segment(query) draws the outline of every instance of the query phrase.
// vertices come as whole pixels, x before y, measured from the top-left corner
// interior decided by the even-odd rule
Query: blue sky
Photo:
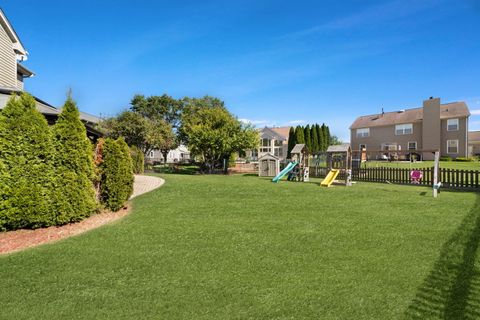
[[[175,97],[212,95],[223,99],[230,110],[241,119],[247,119],[258,125],[286,125],[325,122],[337,136],[348,141],[348,127],[358,115],[377,113],[383,108],[387,111],[421,106],[423,100],[431,96],[440,97],[443,102],[465,100],[473,113],[469,128],[480,130],[480,1],[419,0],[355,1],[262,1],[123,1],[30,1],[7,0],[0,3],[30,54],[26,66],[36,72],[35,78],[28,79],[26,90],[55,105],[61,105],[70,87],[82,111],[104,116],[114,115],[128,106],[133,94],[158,95],[166,93]]]

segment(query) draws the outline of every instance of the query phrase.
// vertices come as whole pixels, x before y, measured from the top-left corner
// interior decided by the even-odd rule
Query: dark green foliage
[[[102,157],[102,161],[100,165],[101,178],[100,181],[100,194],[102,203],[110,210],[117,211],[122,208],[133,192],[133,181],[134,181],[132,160],[130,154],[130,150],[128,146],[122,138],[115,140],[108,138],[103,142]]]
[[[317,130],[317,125],[315,124],[316,125],[312,125],[311,130],[310,137],[311,135],[312,143],[312,148],[311,152],[313,152],[315,153],[319,151],[318,135]]]
[[[305,144],[304,131],[302,126],[297,126],[295,129],[295,144]]]
[[[130,146],[130,151],[132,159],[133,166],[133,170],[135,174],[143,174],[144,172],[144,155],[142,151],[137,147],[136,146],[132,146],[131,148]]]
[[[0,115],[0,177],[2,186],[0,190],[0,229],[7,230],[22,228],[36,228],[55,224],[56,215],[54,202],[59,193],[55,194],[56,186],[56,180],[53,163],[54,159],[54,151],[51,131],[44,116],[35,109],[35,101],[32,96],[25,93],[19,97],[13,96]]]
[[[458,157],[454,159],[454,161],[461,162],[473,162],[475,159],[472,157]]]
[[[332,143],[329,128],[328,126],[323,123],[322,126],[323,133],[325,141],[326,146],[325,147],[325,151]]]
[[[305,143],[307,147],[308,150],[311,150],[312,144],[310,132],[310,127],[308,124],[305,128],[304,126],[304,133]]]
[[[289,132],[288,142],[288,146],[287,159],[290,159],[291,157],[291,151],[295,145],[295,131],[294,127],[290,127]]]
[[[320,124],[315,124],[315,126],[317,133],[318,147],[318,151],[324,151],[325,149],[325,143],[322,129],[321,128],[319,125]]]
[[[80,115],[75,103],[69,96],[64,105],[61,113],[53,129],[54,143],[56,151],[55,163],[54,163],[58,181],[58,188],[66,198],[63,204],[62,201],[56,203],[59,208],[59,213],[57,217],[57,224],[62,224],[80,220],[89,216],[96,211],[97,207],[93,182],[94,176],[94,171],[93,152],[92,145],[88,138],[84,124],[80,121]]]

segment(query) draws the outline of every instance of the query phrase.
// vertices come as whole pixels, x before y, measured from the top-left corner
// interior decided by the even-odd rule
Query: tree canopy
[[[225,107],[223,101],[213,97],[207,96],[201,98],[184,98],[184,107],[181,122],[180,133],[182,140],[186,142],[192,154],[199,156],[202,160],[205,166],[210,170],[219,165],[224,159],[228,160],[232,153],[247,149],[252,149],[258,147],[259,137],[258,132],[250,125],[242,123],[231,114]]]

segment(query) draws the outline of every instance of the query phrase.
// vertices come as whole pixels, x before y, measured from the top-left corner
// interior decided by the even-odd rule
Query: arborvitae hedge
[[[131,150],[131,154],[133,165],[133,169],[135,174],[143,174],[144,172],[144,155],[142,151],[137,147],[133,146],[129,149]]]
[[[100,165],[101,176],[100,183],[100,195],[102,203],[110,210],[117,211],[123,207],[125,203],[129,198],[133,191],[133,166],[129,148],[128,146],[122,138],[115,140],[108,138],[102,142],[102,161]]]
[[[81,220],[89,216],[96,211],[97,206],[93,181],[94,177],[93,146],[87,136],[86,129],[80,118],[80,114],[73,100],[69,97],[65,103],[57,121],[53,128],[54,142],[56,150],[55,165],[58,181],[58,186],[67,200],[67,203],[57,203],[60,207],[59,214],[57,217],[57,224],[62,224]]]
[[[51,131],[44,116],[35,109],[35,101],[32,96],[25,93],[19,97],[13,96],[9,101],[0,115],[0,177],[2,185],[0,197],[0,230],[9,230],[23,228],[37,228],[55,224],[57,215],[55,203],[60,195],[56,189],[56,176],[54,170],[54,151]]]

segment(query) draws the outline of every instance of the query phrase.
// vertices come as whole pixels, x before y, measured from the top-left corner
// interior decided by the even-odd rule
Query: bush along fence
[[[402,168],[380,167],[374,168],[352,168],[352,181],[359,181],[385,183],[404,184],[413,184],[410,173],[415,170],[422,172],[422,177],[416,185],[433,186],[433,180],[434,168]],[[440,166],[438,179],[442,184],[442,188],[453,189],[476,190],[480,190],[480,171],[474,170],[464,170],[441,168]],[[328,173],[328,169],[319,167],[310,167],[310,176],[324,178]],[[341,172],[337,178],[341,180],[345,179],[344,172]]]
[[[98,161],[102,156],[97,157],[97,167],[94,163],[93,145],[87,137],[86,130],[79,117],[79,111],[70,96],[63,107],[57,122],[53,127],[49,127],[44,116],[36,110],[36,102],[32,96],[24,93],[19,96],[14,95],[0,113],[0,231],[13,230],[23,228],[39,228],[79,221],[98,211],[102,206],[112,210],[120,209],[130,196],[133,183],[133,167],[129,149],[123,140],[113,140],[103,143],[106,150],[105,161]],[[95,184],[101,196],[96,195]]]

